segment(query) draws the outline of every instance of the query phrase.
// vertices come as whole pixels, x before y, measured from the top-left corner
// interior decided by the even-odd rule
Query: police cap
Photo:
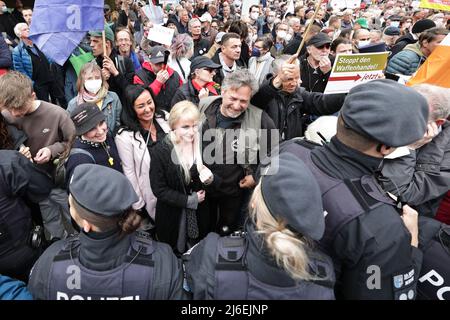
[[[262,176],[261,181],[261,190],[264,201],[272,216],[284,220],[290,228],[299,233],[319,241],[322,237],[325,229],[324,216],[320,188],[313,175],[303,162],[291,153],[287,152],[279,155],[278,170],[275,174]],[[278,163],[272,159],[272,165]]]
[[[77,203],[90,212],[107,217],[114,217],[122,214],[136,202],[139,200],[129,180],[121,173],[113,169],[98,165],[92,164],[81,164],[75,168],[69,183],[69,189],[70,193]]]
[[[428,104],[425,98],[413,89],[391,80],[381,79],[361,84],[351,89],[344,102],[341,112],[342,118],[346,126],[363,135],[391,147],[406,146],[422,138],[426,130],[429,110]]]

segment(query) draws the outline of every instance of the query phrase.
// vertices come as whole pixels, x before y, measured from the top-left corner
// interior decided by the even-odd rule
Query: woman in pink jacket
[[[125,97],[126,101],[122,111],[121,119],[123,124],[116,135],[115,140],[122,162],[123,171],[132,184],[135,191],[139,197],[139,201],[133,205],[133,208],[140,211],[144,217],[149,217],[150,224],[154,225],[156,198],[151,190],[149,174],[151,158],[150,149],[158,142],[164,138],[166,134],[170,129],[166,122],[164,112],[159,113],[150,90],[139,85],[129,85],[125,91]]]

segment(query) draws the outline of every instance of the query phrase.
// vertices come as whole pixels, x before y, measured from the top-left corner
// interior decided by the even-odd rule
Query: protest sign
[[[347,93],[352,88],[357,85],[377,79],[383,78],[383,71],[386,67],[388,52],[383,52],[379,53],[355,54],[348,54],[338,55],[336,58],[324,94],[342,93]]]
[[[419,7],[422,8],[426,8],[433,9],[437,10],[450,11],[450,0],[421,0],[420,3]]]
[[[152,1],[150,4],[143,7],[142,9],[144,13],[152,23],[157,24],[164,24],[164,14],[162,8],[158,6],[153,5]]]
[[[148,38],[150,40],[161,44],[170,46],[172,43],[172,39],[174,35],[174,29],[169,28],[158,25],[154,25],[149,31]]]

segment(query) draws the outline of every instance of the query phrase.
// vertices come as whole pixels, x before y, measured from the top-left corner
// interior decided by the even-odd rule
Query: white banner
[[[148,38],[150,40],[161,44],[170,46],[172,43],[172,39],[174,35],[174,29],[169,28],[158,25],[154,25],[149,31]]]

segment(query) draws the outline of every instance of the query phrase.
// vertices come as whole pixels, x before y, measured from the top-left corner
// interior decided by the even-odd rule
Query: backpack
[[[80,148],[72,148],[69,154],[65,160],[63,161],[58,160],[56,164],[55,172],[54,177],[54,182],[55,186],[59,188],[66,189],[66,164],[71,155],[78,154],[83,154],[89,156],[89,157],[96,165],[96,162],[92,154],[85,150]]]

